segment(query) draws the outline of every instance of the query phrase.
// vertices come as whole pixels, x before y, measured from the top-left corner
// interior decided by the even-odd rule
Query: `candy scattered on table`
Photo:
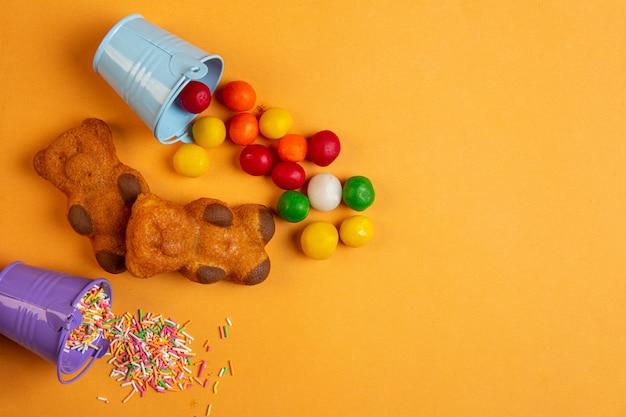
[[[264,111],[259,118],[259,130],[264,137],[270,139],[279,139],[286,135],[291,127],[293,122],[292,115],[285,109],[277,107],[273,107]]]
[[[222,144],[226,137],[226,130],[225,123],[220,118],[213,116],[205,116],[197,119],[192,126],[192,135],[195,143],[205,148],[211,148],[216,147]]]
[[[330,211],[338,207],[342,200],[342,186],[340,181],[333,175],[329,173],[321,173],[313,176],[310,180],[307,189],[307,193],[311,207],[324,212]]]
[[[243,112],[237,114],[230,119],[228,130],[228,134],[231,140],[236,144],[242,146],[246,146],[252,144],[257,138],[259,134],[259,122],[256,117],[256,116],[248,112]]]
[[[329,130],[323,130],[314,134],[309,140],[308,155],[309,160],[319,166],[325,167],[331,164],[339,155],[341,148],[340,141],[337,135],[333,132]]]
[[[309,214],[310,208],[323,212],[334,210],[343,202],[347,207],[360,212],[371,206],[375,198],[375,192],[371,181],[365,176],[351,176],[343,183],[331,173],[319,173],[310,177],[305,194],[298,190],[307,182],[307,173],[302,163],[311,163],[320,167],[327,167],[335,161],[341,152],[341,141],[336,133],[328,129],[320,130],[308,137],[289,132],[294,122],[290,111],[280,107],[258,108],[260,115],[256,116],[252,113],[257,97],[256,92],[250,84],[242,80],[227,82],[221,89],[221,102],[230,110],[236,113],[230,117],[227,135],[233,143],[244,147],[239,156],[239,167],[250,176],[269,176],[274,184],[284,191],[277,201],[275,211],[284,220],[294,223],[303,221]],[[306,256],[316,259],[328,259],[334,252],[339,241],[350,247],[361,247],[373,238],[373,224],[367,217],[350,217],[343,220],[339,229],[328,222],[322,227],[317,223],[305,226],[300,239],[300,246]],[[225,135],[222,129],[225,124],[214,116],[200,117],[194,124],[192,131],[196,143],[204,148],[215,147],[222,143]],[[203,175],[208,169],[208,156],[191,148],[182,150],[175,168],[180,174],[193,177]],[[256,143],[257,139],[275,141],[274,145],[267,146],[261,143]],[[227,338],[227,331],[223,327],[220,331],[220,338]]]
[[[210,161],[208,153],[206,149],[194,143],[182,144],[173,156],[173,165],[175,170],[180,174],[189,177],[198,177],[206,173],[210,167]]]
[[[228,82],[222,89],[222,102],[231,110],[239,112],[245,112],[251,110],[254,106],[256,102],[256,93],[253,87],[248,83],[241,80]]]
[[[360,247],[370,242],[374,234],[374,228],[372,223],[366,216],[360,215],[355,215],[343,220],[339,229],[340,240],[347,246],[355,248]]]
[[[302,249],[305,254],[312,259],[321,260],[330,258],[335,251],[337,246],[339,237],[338,232],[335,226],[329,222],[323,221],[316,221],[308,225],[303,229],[300,240]]]
[[[270,172],[274,163],[272,153],[266,146],[259,144],[250,144],[241,151],[239,159],[240,166],[242,170],[250,175],[257,176],[265,175]]]
[[[294,190],[301,187],[306,180],[306,174],[304,168],[296,162],[288,161],[279,161],[273,168],[271,172],[271,178],[275,185],[284,190]]]
[[[276,205],[276,209],[280,217],[289,222],[299,222],[305,219],[309,215],[310,203],[308,197],[299,191],[291,190],[287,190],[281,194]]]
[[[305,159],[308,151],[308,141],[304,136],[296,134],[287,134],[278,140],[277,151],[280,158],[284,161],[300,162]]]
[[[370,180],[363,176],[354,176],[347,179],[343,187],[342,198],[345,204],[351,208],[358,211],[362,211],[364,210],[373,204],[375,197],[375,192],[372,184]]]

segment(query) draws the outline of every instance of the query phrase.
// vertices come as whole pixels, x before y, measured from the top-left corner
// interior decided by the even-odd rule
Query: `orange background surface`
[[[214,349],[203,356],[213,374],[230,359],[236,375],[222,377],[218,394],[202,388],[162,395],[151,392],[121,404],[128,391],[108,376],[111,366],[100,359],[82,379],[68,386],[58,383],[54,366],[6,338],[0,337],[1,415],[109,415],[202,416],[211,403],[213,416],[617,416],[626,414],[626,104],[626,9],[623,2],[553,1],[278,1],[20,1],[8,0],[0,9],[0,138],[2,190],[0,260],[3,266],[14,260],[86,277],[106,277],[113,285],[113,311],[162,313],[188,325],[199,352],[203,341],[209,339]],[[155,194],[182,204],[200,197],[216,197],[232,204],[261,203],[272,207],[280,193],[267,178],[249,177],[237,167],[238,148],[230,142],[211,152],[211,171],[196,180],[175,174],[170,161],[178,145],[160,145],[137,116],[92,69],[93,53],[111,26],[130,13],[140,13],[151,22],[224,59],[223,81],[245,79],[256,88],[259,105],[284,107],[294,115],[293,133],[308,134],[330,128],[342,138],[342,154],[328,169],[306,165],[307,173],[330,172],[343,180],[352,175],[365,175],[373,181],[378,199],[365,213],[376,227],[374,240],[358,250],[340,245],[332,258],[320,262],[306,258],[295,244],[303,225],[318,219],[338,223],[355,212],[345,207],[327,213],[313,212],[305,222],[292,225],[277,219],[277,233],[267,248],[273,264],[270,278],[259,286],[245,287],[223,282],[204,287],[172,272],[144,280],[104,273],[95,263],[88,240],[75,234],[65,219],[65,196],[33,171],[32,156],[61,133],[91,116],[110,124],[120,160],[142,172]],[[233,322],[229,339],[220,339],[218,330],[228,316]],[[228,117],[229,113],[216,102],[204,113]]]

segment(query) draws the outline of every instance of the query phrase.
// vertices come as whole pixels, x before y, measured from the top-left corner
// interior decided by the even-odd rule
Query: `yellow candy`
[[[280,108],[270,108],[263,113],[259,119],[259,130],[263,136],[269,139],[279,139],[286,135],[291,127],[293,120],[291,115],[287,110]]]
[[[226,137],[226,128],[224,122],[219,118],[212,116],[207,116],[196,119],[192,127],[192,136],[197,144],[205,148],[216,147],[223,143]]]
[[[374,228],[372,222],[366,217],[362,215],[356,215],[346,219],[341,223],[339,233],[342,242],[347,246],[356,248],[365,245],[373,238],[374,232]]]
[[[332,256],[338,244],[339,236],[337,229],[333,224],[325,221],[318,221],[310,224],[305,227],[301,235],[301,246],[304,253],[310,258],[318,260],[326,259]]]
[[[183,144],[175,153],[173,159],[174,168],[179,174],[190,177],[198,177],[206,173],[210,166],[209,156],[206,149],[196,144]]]

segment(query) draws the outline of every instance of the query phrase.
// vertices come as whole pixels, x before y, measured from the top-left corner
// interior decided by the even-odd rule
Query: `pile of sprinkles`
[[[84,353],[90,348],[99,349],[95,342],[100,338],[105,338],[109,341],[108,362],[113,368],[109,376],[130,390],[121,403],[126,403],[135,395],[142,397],[149,391],[160,393],[186,390],[196,386],[209,389],[217,395],[221,377],[227,374],[234,376],[234,368],[232,359],[219,368],[212,380],[206,359],[198,359],[190,345],[196,340],[186,331],[191,319],[180,325],[170,317],[145,313],[140,309],[134,314],[127,312],[117,317],[111,310],[110,300],[106,292],[99,285],[94,285],[81,299],[77,306],[82,315],[82,323],[71,331],[63,349],[67,351],[74,349]],[[226,317],[227,325],[218,326],[220,339],[228,338],[232,321]],[[211,349],[211,343],[207,339],[202,346],[208,353]],[[109,404],[109,398],[97,395],[96,400]],[[211,413],[212,405],[210,402],[205,412],[208,417]]]
[[[195,354],[188,345],[195,339],[185,331],[185,326],[190,322],[180,325],[170,318],[165,318],[161,315],[152,316],[150,312],[144,315],[139,309],[138,314],[134,315],[127,313],[117,318],[110,331],[112,336],[110,350],[113,357],[108,361],[114,368],[109,376],[117,378],[122,386],[131,386],[133,391],[124,399],[124,403],[137,392],[143,397],[148,388],[160,393],[170,390],[178,391],[191,387],[195,381],[191,368]]]

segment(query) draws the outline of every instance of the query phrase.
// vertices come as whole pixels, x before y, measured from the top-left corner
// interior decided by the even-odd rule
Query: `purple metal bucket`
[[[75,381],[92,365],[94,360],[102,356],[108,351],[109,343],[106,339],[100,338],[94,343],[99,349],[88,348],[84,353],[76,350],[63,350],[70,332],[81,324],[82,315],[77,306],[82,297],[97,284],[111,299],[111,287],[109,282],[102,278],[94,280],[39,268],[18,261],[10,264],[0,272],[0,333],[57,366],[57,375],[60,382],[67,383]],[[68,380],[64,376],[72,376]]]

